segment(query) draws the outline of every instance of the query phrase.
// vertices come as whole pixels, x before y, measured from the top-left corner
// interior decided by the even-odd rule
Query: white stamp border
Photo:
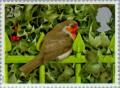
[[[79,88],[116,88],[120,87],[120,58],[120,38],[119,40],[120,36],[120,1],[118,0],[2,0],[2,1],[0,0],[0,31],[2,39],[1,37],[0,40],[0,46],[1,44],[0,51],[0,83],[2,88],[4,87],[5,88],[32,88],[30,87],[35,88],[33,87],[37,88],[46,87],[55,88],[53,87],[58,88],[58,87],[60,88],[64,88],[68,87],[69,88],[69,87],[74,88],[72,87]],[[88,84],[82,83],[78,84],[74,83],[76,84],[71,83],[73,84],[26,84],[28,85],[24,84],[7,84],[3,83],[4,79],[4,28],[5,30],[4,23],[5,20],[4,17],[5,14],[4,9],[5,4],[114,4],[115,6],[115,31],[116,29],[115,34],[115,53],[116,51],[115,56],[115,83],[105,84],[107,83],[101,83],[103,84],[98,83],[92,84],[93,83]]]

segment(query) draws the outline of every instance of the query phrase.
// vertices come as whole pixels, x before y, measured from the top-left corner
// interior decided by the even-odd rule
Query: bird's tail
[[[24,65],[19,68],[20,71],[26,74],[28,74],[34,70],[36,68],[42,64],[43,64],[43,58],[42,60],[43,56],[44,55],[40,54],[35,57],[35,58],[28,62]]]

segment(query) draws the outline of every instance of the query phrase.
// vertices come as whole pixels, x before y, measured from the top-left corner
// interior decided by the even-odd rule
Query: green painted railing
[[[48,62],[51,63],[76,63],[75,69],[76,83],[81,83],[81,78],[79,72],[80,74],[81,68],[81,63],[85,63],[86,61],[85,56],[81,55],[78,55],[81,57],[75,56],[70,56],[67,58],[61,61],[56,61],[58,62],[54,61]],[[17,63],[15,64],[21,63],[25,63],[31,60],[31,58],[32,60],[34,56],[9,56],[9,55],[5,57],[5,83],[7,83],[8,79],[8,64],[11,63]],[[45,83],[45,66],[43,65],[42,64],[39,68],[39,82],[41,83]],[[113,56],[109,55],[104,56],[102,55],[99,60],[103,63],[114,63],[112,64],[116,63],[113,61],[115,60]],[[114,74],[114,64],[113,67],[113,83],[114,81],[114,77],[115,79]]]

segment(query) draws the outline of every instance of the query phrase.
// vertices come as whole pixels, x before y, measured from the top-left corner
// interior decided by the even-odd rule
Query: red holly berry
[[[11,35],[11,40],[14,41],[19,41],[21,38],[17,36],[13,35],[12,37]]]

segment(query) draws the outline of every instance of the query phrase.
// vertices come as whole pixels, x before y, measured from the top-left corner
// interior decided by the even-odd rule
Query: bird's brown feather
[[[66,50],[69,50],[72,46],[72,44],[73,40],[69,37],[71,36],[67,36],[61,33],[58,33],[57,36],[52,37],[54,38],[46,39],[41,47],[41,51],[44,55],[43,60],[45,61],[43,62],[56,59],[56,57],[66,52],[68,51]],[[63,37],[58,37],[58,36],[62,36]]]

